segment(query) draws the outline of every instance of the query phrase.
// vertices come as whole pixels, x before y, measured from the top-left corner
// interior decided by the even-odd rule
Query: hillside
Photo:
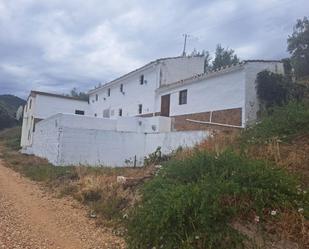
[[[11,127],[17,124],[17,122],[15,119],[15,115],[17,110],[19,106],[23,105],[27,102],[26,101],[20,98],[13,95],[0,95],[0,130],[6,128]]]

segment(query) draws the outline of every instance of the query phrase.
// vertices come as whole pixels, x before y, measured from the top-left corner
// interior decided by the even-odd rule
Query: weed
[[[236,216],[253,221],[255,216],[260,216],[260,223],[269,218],[267,210],[280,209],[284,207],[288,209],[294,209],[304,204],[306,196],[297,194],[297,181],[286,173],[262,161],[250,160],[227,151],[218,155],[202,152],[197,152],[191,157],[181,160],[174,160],[167,162],[158,177],[147,183],[144,189],[142,202],[136,207],[130,216],[129,225],[128,243],[130,248],[150,248],[154,247],[175,248],[243,248],[243,236],[233,229],[229,224]]]

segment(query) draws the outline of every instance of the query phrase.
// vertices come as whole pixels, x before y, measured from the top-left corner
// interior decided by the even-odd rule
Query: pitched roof
[[[67,99],[79,101],[87,102],[89,101],[85,100],[75,97],[67,96],[59,94],[53,93],[44,92],[32,90],[33,91],[31,91],[29,96],[41,95],[55,97]]]

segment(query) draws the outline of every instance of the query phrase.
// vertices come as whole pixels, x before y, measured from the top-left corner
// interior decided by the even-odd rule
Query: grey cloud
[[[286,40],[297,18],[303,17],[309,7],[309,2],[305,0],[259,0],[255,1],[239,0],[229,0],[207,1],[200,0],[140,1],[136,0],[120,1],[80,0],[58,0],[40,1],[36,0],[10,1],[0,0],[0,93],[11,93],[25,97],[31,89],[64,93],[75,87],[81,90],[87,90],[100,82],[104,83],[149,61],[161,57],[178,55],[182,52],[183,40],[182,34],[188,32],[191,36],[188,42],[188,51],[205,49],[213,52],[217,43],[235,49],[242,59],[253,58],[279,59],[288,55],[286,51]]]

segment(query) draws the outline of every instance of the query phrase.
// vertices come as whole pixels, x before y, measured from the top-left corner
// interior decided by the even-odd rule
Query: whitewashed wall
[[[135,158],[136,156],[136,165],[140,167],[143,163],[144,157],[155,151],[157,147],[161,146],[161,150],[165,155],[175,150],[180,146],[185,147],[191,147],[207,138],[209,134],[202,131],[180,132],[154,133],[122,132],[96,130],[69,128],[65,127],[62,131],[60,146],[61,147],[59,160],[57,165],[76,165],[81,164],[85,165],[118,167],[125,166],[133,166]]]
[[[20,143],[22,147],[28,146],[32,144],[33,134],[32,134],[33,129],[33,125],[35,113],[36,104],[36,100],[34,97],[30,96],[29,97],[25,106],[23,116],[22,128],[21,139],[21,143]],[[31,109],[30,106],[30,101],[32,102],[31,105]]]
[[[44,119],[58,113],[67,113],[74,114],[76,110],[81,110],[85,112],[85,116],[90,114],[90,107],[87,101],[78,100],[59,97],[36,94],[34,96],[30,95],[27,101],[26,107],[24,109],[24,114],[22,126],[21,142],[21,146],[25,148],[25,147],[30,146],[33,142],[33,128],[35,119]],[[31,103],[31,109],[30,106],[30,101]]]
[[[103,110],[110,109],[111,114],[110,118],[117,118],[119,109],[122,108],[122,116],[132,116],[139,115],[138,110],[138,105],[142,104],[143,108],[142,113],[150,113],[154,112],[154,92],[157,87],[158,67],[153,66],[142,70],[116,82],[109,87],[103,88],[92,94],[90,94],[90,103],[92,110],[92,115],[97,114],[97,117],[103,117]],[[144,79],[148,83],[140,84],[140,77],[143,73]],[[120,92],[120,85],[123,84],[123,88],[124,94]],[[111,93],[109,97],[107,93],[110,87]],[[96,94],[98,94],[98,101],[96,101]]]
[[[232,72],[215,77],[198,80],[186,85],[181,86],[181,85],[159,92],[157,96],[158,102],[156,109],[158,112],[160,109],[160,100],[162,95],[171,94],[170,101],[170,116],[174,116],[186,114],[205,112],[235,108],[244,108],[245,104],[245,72],[241,69]],[[179,105],[179,91],[187,89],[187,104]]]
[[[90,111],[89,105],[87,101],[83,101],[72,99],[42,95],[37,94],[35,98],[36,98],[35,111],[35,117],[37,118],[44,119],[58,113],[69,113],[74,114],[76,109],[77,110],[81,110],[85,112],[85,115],[88,115]]]
[[[138,110],[138,105],[142,104],[143,107],[142,114],[153,113],[155,112],[156,101],[155,96],[155,90],[162,84],[168,84],[203,72],[204,68],[204,57],[178,57],[163,60],[131,73],[124,77],[114,81],[113,83],[91,92],[90,97],[90,103],[92,110],[92,115],[97,114],[98,117],[103,117],[103,109],[110,109],[112,114],[110,118],[115,118],[118,116],[118,112],[121,107],[123,116],[132,116],[139,115]],[[140,86],[140,76],[144,74],[144,79],[147,83]],[[123,84],[124,94],[120,92],[120,85]],[[111,95],[107,96],[108,88],[111,88]],[[98,96],[98,101],[96,101],[96,93]]]
[[[76,165],[81,164],[97,166],[133,166],[136,156],[136,165],[142,165],[144,157],[155,151],[158,146],[162,147],[161,151],[166,154],[176,149],[180,146],[185,147],[190,147],[200,142],[208,137],[209,133],[204,131],[180,132],[158,132],[170,128],[169,118],[160,117],[144,118],[143,121],[148,123],[143,126],[146,130],[134,131],[140,129],[133,126],[139,126],[138,122],[131,126],[132,130],[128,131],[118,131],[114,128],[131,127],[126,125],[113,126],[115,120],[111,120],[86,117],[78,117],[74,115],[57,114],[38,123],[32,147],[32,152],[36,155],[47,159],[52,163],[56,165]],[[144,132],[150,129],[151,124],[156,124],[159,126],[158,131],[154,132]],[[89,122],[95,119],[97,123],[92,126],[85,125],[86,123],[83,118]],[[104,129],[94,129],[97,127],[102,126],[103,122],[107,124]],[[129,118],[125,118],[121,122],[128,122]],[[132,120],[139,120],[139,118],[131,117]]]
[[[175,82],[179,80],[188,78],[194,75],[200,74],[204,73],[204,57],[178,57],[180,58],[173,59],[173,58],[165,60],[162,62],[160,68],[161,68],[162,78],[160,84],[163,85],[167,85],[171,83]]]

